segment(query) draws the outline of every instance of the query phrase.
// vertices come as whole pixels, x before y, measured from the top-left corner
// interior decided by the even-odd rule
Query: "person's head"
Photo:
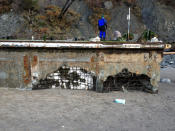
[[[100,17],[104,19],[104,15],[103,15]]]

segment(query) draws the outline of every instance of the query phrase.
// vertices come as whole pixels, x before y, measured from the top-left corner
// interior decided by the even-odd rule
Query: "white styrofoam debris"
[[[159,38],[155,37],[151,39],[151,42],[163,42],[161,41],[157,39]]]
[[[66,83],[70,81],[68,80],[63,80],[63,82],[65,82]]]
[[[48,76],[54,76],[54,74],[52,73]]]
[[[57,76],[59,75],[59,73],[55,73],[52,75]]]
[[[55,89],[57,87],[54,85],[52,85],[52,88]]]
[[[76,72],[80,79],[76,80],[77,79],[73,79],[73,82],[72,84],[71,82],[68,77],[68,79],[67,79],[61,76],[61,73],[60,75],[59,71],[49,74],[49,76],[47,76],[47,79],[51,80],[55,80],[54,81],[59,83],[60,86],[58,87],[55,85],[52,86],[52,88],[57,88],[61,87],[67,89],[65,88],[69,88],[74,90],[78,89],[76,90],[85,90],[92,89],[93,87],[93,76],[92,74],[94,73],[88,72],[90,73],[86,73],[82,70],[81,69],[80,67],[68,67],[64,66],[61,68],[65,69],[69,69],[68,75],[69,74],[75,72]],[[73,83],[78,83],[76,84],[78,85],[73,85]],[[69,87],[65,86],[68,85],[69,85]]]
[[[37,77],[38,79],[39,75],[37,72],[35,72],[33,73],[32,74],[33,77]]]
[[[48,76],[47,79],[55,79],[52,77]]]
[[[54,79],[57,80],[59,79],[59,76],[54,76]]]

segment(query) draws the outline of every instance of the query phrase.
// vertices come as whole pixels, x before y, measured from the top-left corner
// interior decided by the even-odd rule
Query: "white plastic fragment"
[[[171,83],[171,79],[167,78],[162,78],[161,77],[160,82],[165,83]]]
[[[153,37],[151,40],[151,42],[163,42],[159,40],[158,39],[157,37]]]
[[[100,40],[101,39],[97,36],[98,37],[92,38],[88,41],[95,42],[99,42]]]
[[[115,103],[124,104],[124,106],[126,102],[125,99],[115,99],[114,101]]]
[[[59,79],[59,76],[54,76],[54,79],[57,80]]]

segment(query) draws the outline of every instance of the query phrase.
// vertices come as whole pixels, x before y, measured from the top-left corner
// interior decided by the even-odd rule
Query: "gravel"
[[[170,67],[175,68],[175,55],[164,55],[163,60],[161,63],[161,68],[163,68]]]

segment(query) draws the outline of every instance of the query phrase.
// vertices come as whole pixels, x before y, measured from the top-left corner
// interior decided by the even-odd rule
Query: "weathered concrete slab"
[[[0,79],[0,87],[18,87],[23,87],[32,88],[33,84],[33,81],[43,79],[50,73],[56,70],[62,66],[75,67],[79,67],[88,71],[94,73],[97,78],[97,89],[102,89],[103,85],[102,83],[106,80],[108,76],[112,76],[117,74],[125,68],[134,73],[139,74],[145,74],[151,78],[151,83],[156,89],[158,86],[157,82],[158,82],[160,78],[160,63],[162,59],[162,53],[164,45],[160,43],[144,43],[146,44],[138,43],[120,43],[110,42],[106,43],[76,42],[53,42],[31,41],[0,41]]]

